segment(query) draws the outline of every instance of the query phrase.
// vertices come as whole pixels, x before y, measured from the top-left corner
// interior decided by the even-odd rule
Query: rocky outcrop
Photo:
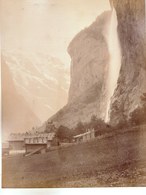
[[[71,57],[71,84],[69,92],[69,100],[67,105],[55,115],[51,119],[58,125],[62,124],[71,127],[76,125],[78,121],[88,122],[92,115],[96,114],[98,118],[102,118],[105,119],[105,111],[107,108],[107,95],[108,91],[106,83],[109,81],[108,76],[109,76],[108,71],[110,68],[110,50],[107,39],[108,26],[112,15],[112,11],[107,11],[100,15],[92,25],[82,31],[74,38],[69,46],[68,51]],[[121,64],[120,73],[118,73],[118,81],[110,102],[109,111],[110,123],[114,125],[128,118],[130,113],[137,107],[141,105],[141,101],[140,97],[146,90],[146,66],[145,43],[145,9],[144,0],[124,0],[120,1],[116,0],[110,0],[111,4],[116,10],[118,22],[118,31],[121,53]],[[112,67],[113,71],[114,73],[114,67]]]
[[[132,112],[136,107],[140,106],[141,100],[140,102],[140,97],[143,92],[146,92],[146,66],[145,43],[145,0],[124,0],[120,1],[116,0],[113,0],[113,4],[115,8],[117,13],[118,23],[118,31],[120,40],[122,56],[122,61],[120,75],[118,81],[118,85],[113,97],[111,107],[112,110],[110,115],[111,123],[114,124],[118,123],[120,119],[121,120],[128,118],[130,112]]]
[[[71,42],[68,48],[68,51],[71,57],[71,83],[69,93],[69,97],[68,104],[61,110],[55,115],[51,119],[58,125],[65,125],[71,127],[75,126],[79,121],[86,122],[90,120],[92,115],[95,114],[100,118],[104,118],[107,104],[106,99],[106,82],[107,72],[109,64],[109,54],[108,47],[106,39],[107,33],[106,35],[107,30],[110,20],[111,15],[111,11],[107,11],[97,17],[96,21],[90,26],[82,31],[78,34],[76,36]]]
[[[95,83],[101,89],[105,79],[105,73],[107,66],[109,63],[109,55],[107,43],[106,38],[106,30],[108,27],[109,22],[111,14],[111,11],[107,11],[100,15],[94,23],[90,26],[84,30],[82,31],[73,39],[68,48],[68,51],[71,57],[71,83],[69,93],[69,103],[74,101],[76,99],[86,91],[92,87]]]

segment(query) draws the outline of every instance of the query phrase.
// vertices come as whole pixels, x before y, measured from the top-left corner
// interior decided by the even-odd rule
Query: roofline
[[[11,139],[9,140],[8,141],[8,142],[15,141],[20,141],[18,142],[23,141],[25,140],[23,139]]]
[[[24,139],[29,138],[47,138],[48,140],[52,140],[54,138],[55,134],[55,132],[50,132],[52,133],[48,133],[34,134],[27,135],[20,137],[22,136],[18,137],[17,138],[17,134],[15,139],[15,135],[13,138],[13,136],[9,138],[8,142],[13,141],[24,141]]]

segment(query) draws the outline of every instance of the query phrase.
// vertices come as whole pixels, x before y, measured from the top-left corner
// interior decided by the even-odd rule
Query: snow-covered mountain
[[[14,84],[14,82],[10,73],[10,71],[2,56],[1,64],[2,80],[1,78],[2,88],[2,133],[3,141],[7,139],[10,133],[20,133],[28,131],[32,129],[32,127],[35,127],[41,124],[39,119],[36,114],[32,111],[28,104],[23,97],[19,94],[18,94]]]
[[[17,92],[24,97],[24,98],[32,110],[38,117],[42,122],[52,115],[62,107],[66,104],[68,97],[68,90],[70,81],[69,80],[69,66],[65,66],[59,59],[43,53],[37,53],[8,52],[4,52],[4,58],[11,72],[15,85]]]

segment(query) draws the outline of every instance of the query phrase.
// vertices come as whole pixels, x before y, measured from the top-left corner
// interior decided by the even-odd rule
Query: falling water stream
[[[108,70],[107,83],[107,105],[106,109],[105,122],[109,122],[110,118],[110,109],[111,99],[113,95],[116,88],[118,79],[121,66],[121,52],[119,40],[117,29],[118,24],[117,19],[117,17],[115,9],[112,6],[112,11],[108,34],[107,39],[110,56],[110,61]]]

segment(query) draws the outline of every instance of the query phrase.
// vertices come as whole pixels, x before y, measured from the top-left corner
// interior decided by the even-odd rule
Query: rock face
[[[118,81],[118,85],[116,90],[112,99],[111,109],[112,109],[110,117],[112,124],[118,123],[118,121],[128,117],[130,112],[134,110],[138,105],[139,107],[141,102],[140,97],[143,92],[146,92],[146,66],[145,43],[145,0],[124,0],[120,1],[116,0],[113,0],[113,4],[115,8],[117,13],[118,23],[118,31],[120,40],[122,56],[122,61],[120,75]]]
[[[112,11],[107,11],[100,15],[93,24],[78,34],[73,40],[69,46],[68,51],[71,57],[71,84],[69,92],[69,100],[67,105],[55,115],[51,119],[58,125],[62,124],[71,127],[76,125],[78,121],[88,122],[93,114],[95,114],[100,118],[105,119],[105,111],[107,108],[107,84],[108,70],[110,63],[109,47],[107,39],[108,26],[110,22]],[[141,105],[140,97],[146,90],[146,66],[145,43],[145,9],[144,0],[121,0],[123,1],[114,0],[110,1],[116,10],[118,22],[118,32],[121,50],[121,66],[117,84],[110,102],[110,123],[114,125],[128,118],[130,113],[137,107]]]
[[[111,11],[108,11],[99,16],[95,22],[89,27],[86,29],[82,31],[73,39],[68,48],[68,51],[71,57],[71,83],[69,93],[69,103],[75,101],[78,97],[82,95],[94,85],[98,85],[96,86],[101,89],[103,84],[105,73],[106,68],[109,62],[109,54],[105,37],[105,32],[108,27],[109,19],[111,15]]]
[[[40,122],[36,115],[35,115],[29,107],[27,103],[25,102],[24,98],[17,93],[15,86],[13,81],[8,67],[4,60],[2,58],[2,131],[3,139],[7,139],[7,137],[11,132],[16,133],[25,132],[31,129],[32,127],[40,124]]]
[[[97,17],[96,21],[90,26],[82,31],[73,39],[68,48],[68,51],[71,57],[71,83],[69,93],[69,97],[68,104],[54,116],[53,115],[52,120],[58,124],[62,124],[71,127],[75,125],[80,121],[86,122],[90,120],[92,115],[95,114],[100,118],[105,118],[105,112],[107,104],[106,99],[106,80],[109,63],[109,54],[108,47],[106,39],[107,34],[106,34],[108,26],[110,21],[111,15],[111,11],[107,11]]]

